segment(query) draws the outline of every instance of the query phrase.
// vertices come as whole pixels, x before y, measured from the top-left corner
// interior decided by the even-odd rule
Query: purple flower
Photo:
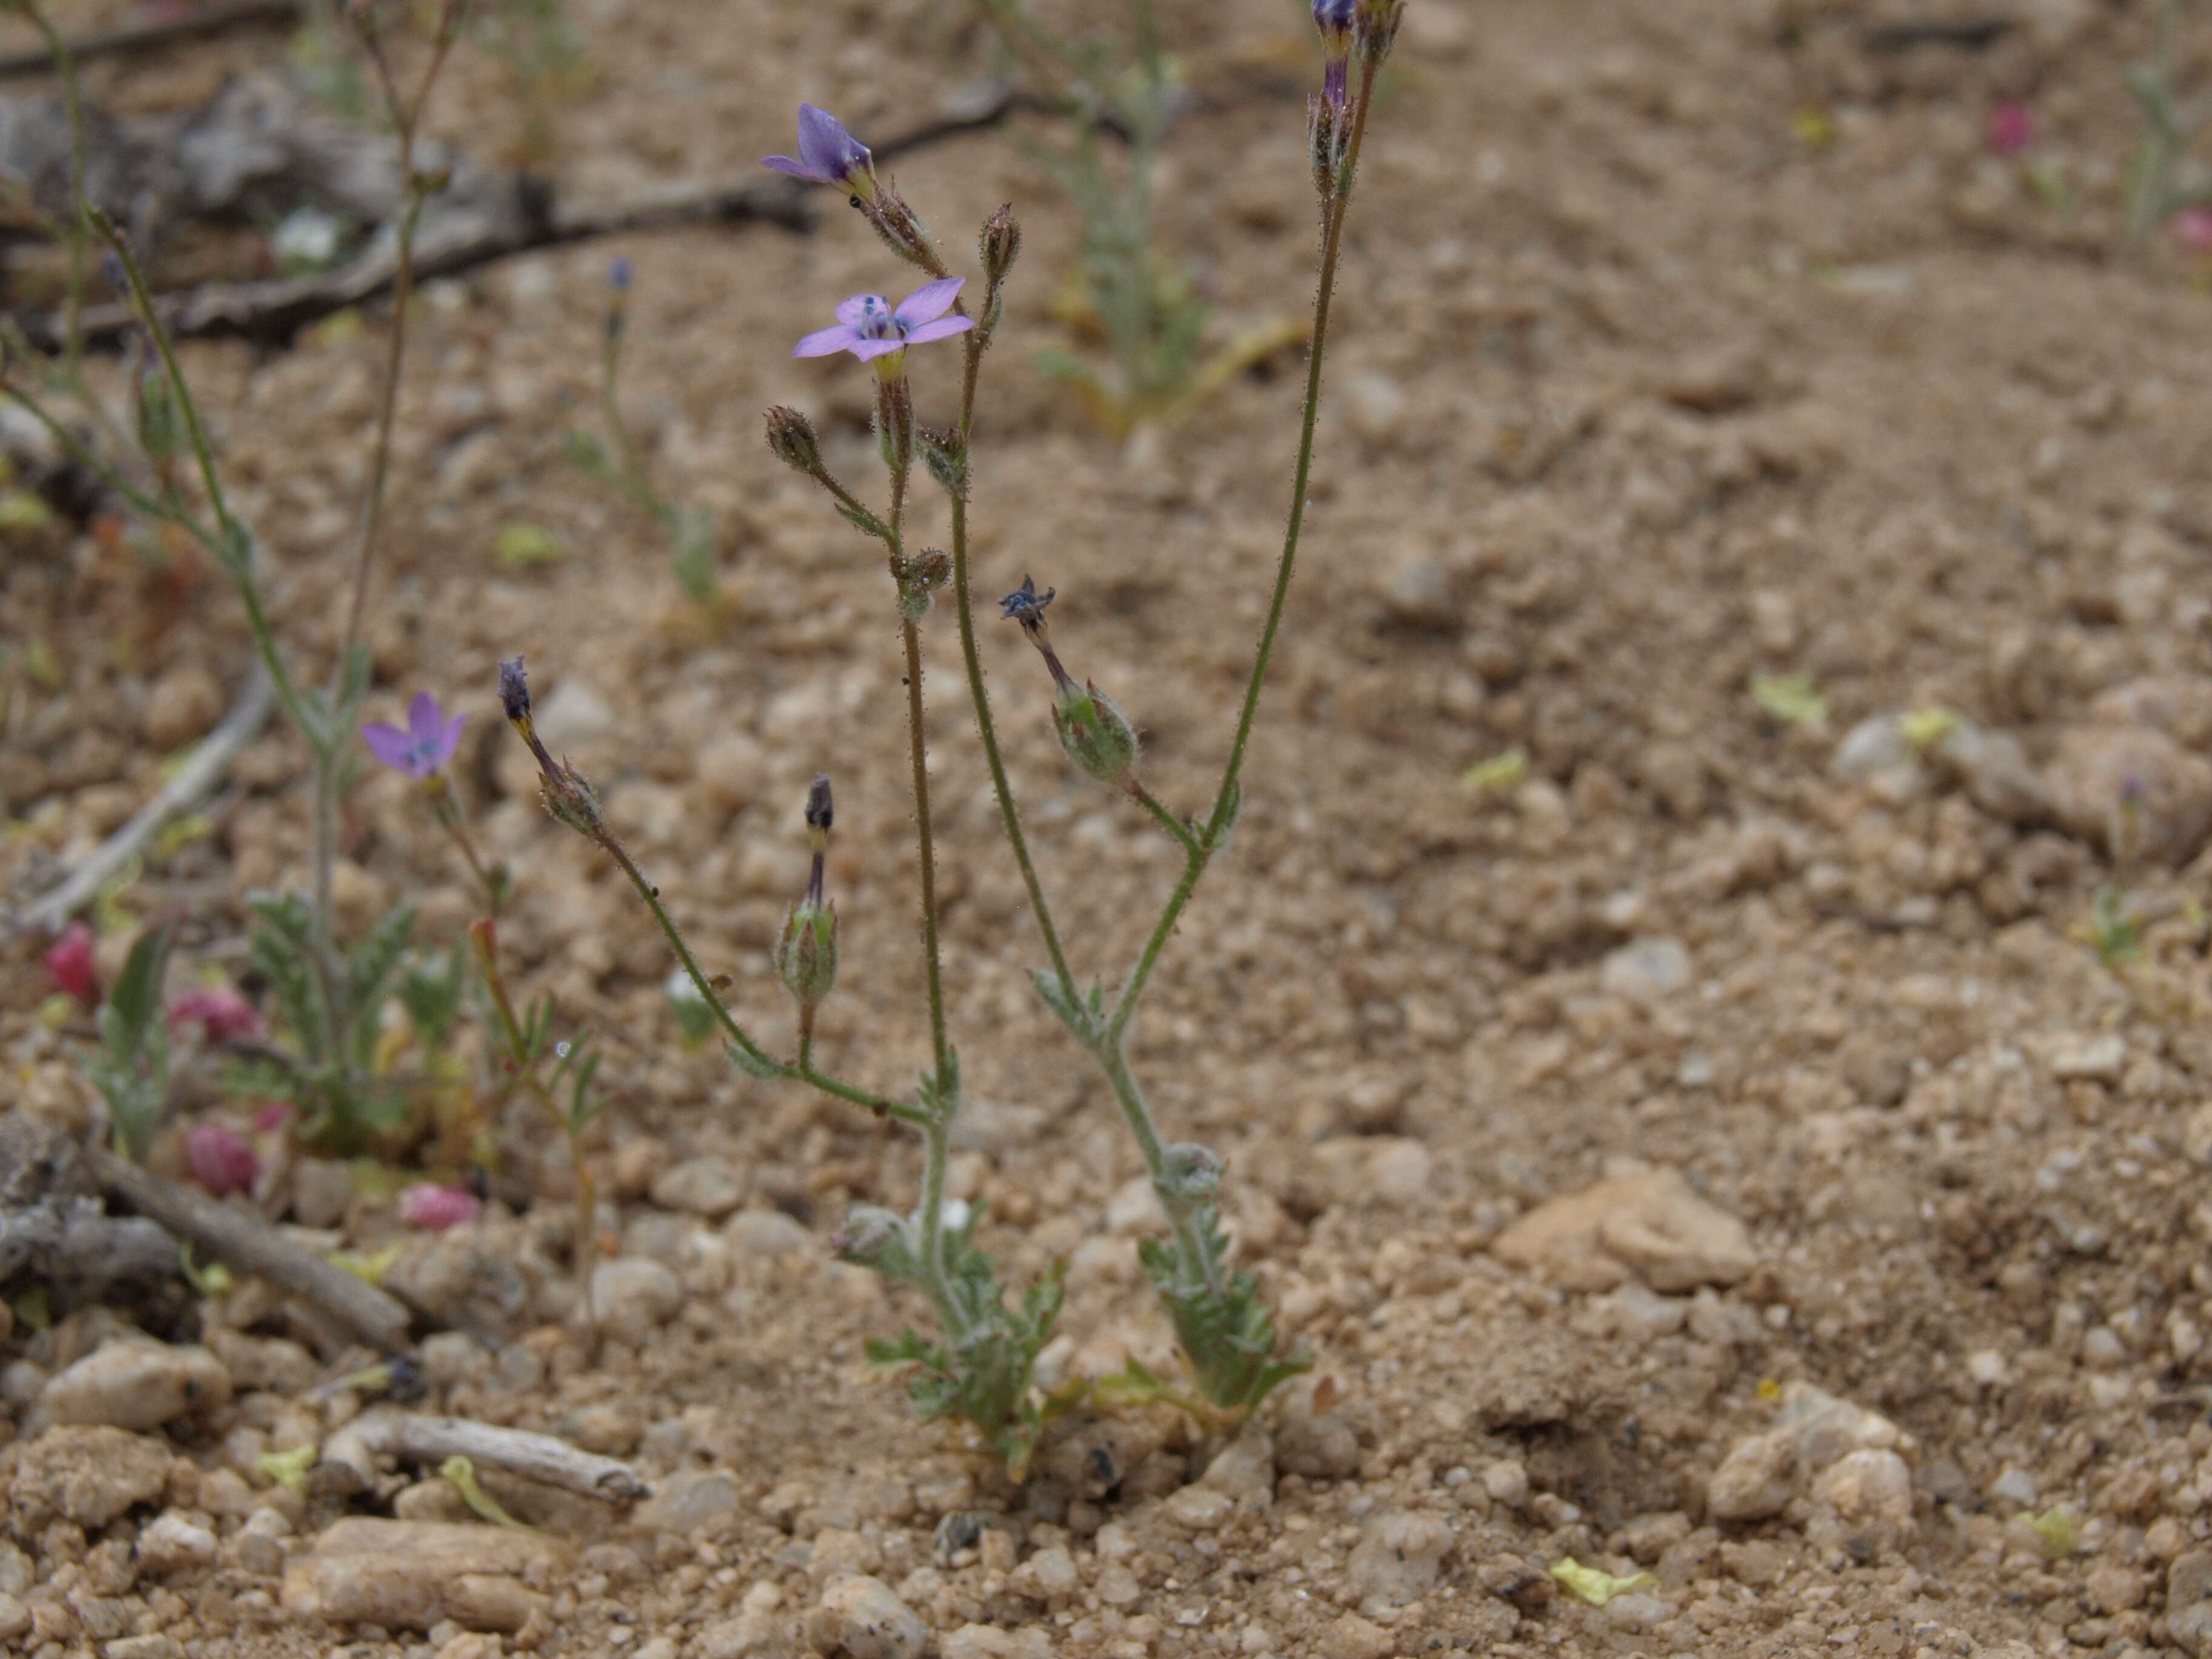
[[[56,989],[76,1000],[87,1010],[95,1007],[100,1000],[95,962],[94,933],[87,923],[73,922],[42,958],[50,979]]]
[[[626,294],[634,284],[634,269],[632,260],[628,256],[620,256],[613,260],[609,269],[608,280],[610,288],[618,294]]]
[[[2174,215],[2171,222],[2171,231],[2176,240],[2184,249],[2194,252],[2212,252],[2212,210],[2201,206],[2191,206],[2182,210]]]
[[[418,693],[410,705],[407,728],[404,731],[386,722],[371,722],[362,726],[362,735],[376,758],[386,765],[418,779],[430,779],[441,772],[454,753],[465,716],[456,714],[448,719],[435,696],[426,691]]]
[[[1324,97],[1340,111],[1346,104],[1348,90],[1348,58],[1352,46],[1358,10],[1358,0],[1313,0],[1313,17],[1324,47]]]
[[[865,202],[874,199],[875,184],[871,150],[854,138],[836,118],[815,106],[801,103],[798,122],[799,158],[779,155],[763,158],[763,165],[781,173],[838,188]]]
[[[398,1207],[400,1218],[410,1225],[441,1231],[474,1220],[482,1209],[481,1200],[465,1187],[423,1182],[410,1185],[400,1194]]]
[[[2009,101],[1997,105],[1991,112],[1987,141],[1991,152],[2002,155],[2015,155],[2028,149],[2034,143],[2036,125],[2033,112],[2025,102]]]
[[[946,316],[965,279],[945,278],[926,283],[892,308],[884,295],[867,294],[852,296],[837,307],[838,325],[805,336],[794,349],[793,357],[815,357],[848,350],[863,362],[902,351],[906,346],[951,337],[973,326],[968,316]]]

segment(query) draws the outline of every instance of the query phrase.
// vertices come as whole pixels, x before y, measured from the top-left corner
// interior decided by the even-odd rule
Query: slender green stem
[[[775,1060],[744,1030],[704,972],[661,902],[659,896],[613,836],[603,833],[595,839],[620,869],[652,913],[694,988],[713,1012],[729,1039],[750,1057],[769,1066],[786,1079],[804,1082],[823,1092],[886,1116],[919,1127],[927,1127],[931,1115],[911,1103],[893,1099],[848,1085],[817,1071],[808,1060],[794,1064]]]
[[[947,1339],[957,1348],[969,1334],[957,1297],[951,1294],[943,1246],[943,1223],[949,1155],[950,1112],[936,1115],[924,1127],[924,1175],[919,1204],[921,1225],[921,1255],[927,1270],[932,1297]]]
[[[1231,750],[1206,823],[1200,836],[1206,852],[1191,856],[1107,1022],[1103,1042],[1117,1044],[1126,1031],[1154,967],[1215,848],[1230,828],[1237,809],[1238,782],[1269,664],[1285,610],[1308,499],[1322,386],[1324,352],[1350,193],[1371,103],[1376,65],[1370,59],[1363,71],[1341,186],[1327,210],[1306,388],[1291,508],[1270,604],[1242,704]]]
[[[1188,858],[1201,861],[1206,857],[1206,849],[1195,833],[1184,822],[1158,799],[1140,781],[1133,780],[1130,786],[1132,794],[1182,847]]]
[[[907,671],[908,709],[915,808],[921,911],[921,927],[933,1055],[939,1079],[951,1077],[951,1058],[942,979],[940,943],[935,888],[933,840],[927,772],[921,658],[918,625],[908,619],[901,623]]]
[[[1150,1176],[1157,1188],[1165,1170],[1165,1152],[1148,1103],[1128,1064],[1118,1034],[1102,1039],[1096,1052],[1125,1120],[1139,1146]],[[1206,1249],[1195,1212],[1189,1206],[1167,1204],[1163,1194],[1163,1206],[1176,1238],[1180,1258],[1199,1268],[1211,1293],[1220,1294],[1219,1275],[1210,1253]]]
[[[975,622],[967,525],[967,501],[963,493],[954,493],[951,502],[951,580],[957,629],[974,716],[991,777],[1003,827],[1020,873],[1059,988],[1070,1006],[1079,1005],[1079,994],[1053,914],[1030,850],[994,724]],[[970,333],[968,342],[957,432],[964,453],[970,437],[981,352]]]

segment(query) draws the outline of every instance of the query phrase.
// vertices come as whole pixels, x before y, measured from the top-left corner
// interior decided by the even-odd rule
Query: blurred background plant
[[[603,323],[599,404],[606,436],[574,428],[567,434],[567,451],[571,465],[617,493],[653,520],[667,540],[672,570],[685,595],[709,615],[720,612],[720,533],[713,514],[702,507],[671,501],[654,485],[622,412],[618,397],[618,381],[635,272],[630,260],[617,258],[609,270],[607,305]]]
[[[2153,56],[2127,67],[2126,80],[2139,112],[2141,129],[2127,183],[2126,226],[2130,240],[2139,241],[2176,216],[2212,203],[2212,167],[2190,153],[2197,137],[2212,114],[2212,92],[2200,90],[2191,96],[2179,89],[2179,48],[2181,17],[2181,0],[2159,0]]]
[[[1020,0],[976,0],[1006,63],[1058,118],[1060,137],[1022,146],[1068,198],[1083,226],[1078,259],[1051,301],[1051,313],[1079,349],[1053,349],[1038,356],[1039,370],[1071,390],[1097,425],[1124,440],[1142,422],[1171,421],[1188,413],[1247,368],[1309,335],[1306,319],[1267,319],[1208,347],[1209,307],[1187,267],[1155,246],[1154,196],[1165,138],[1190,101],[1179,63],[1167,49],[1152,0],[1128,0],[1126,30],[1070,37],[1055,31]]]

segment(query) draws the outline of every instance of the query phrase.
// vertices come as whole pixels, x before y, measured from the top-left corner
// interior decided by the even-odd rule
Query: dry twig
[[[612,1459],[584,1452],[554,1437],[462,1419],[410,1413],[387,1406],[372,1408],[333,1434],[323,1448],[322,1462],[350,1468],[364,1486],[376,1478],[378,1458],[386,1456],[419,1464],[435,1465],[452,1456],[464,1456],[479,1467],[501,1470],[606,1502],[632,1501],[649,1496],[650,1488],[631,1467]]]

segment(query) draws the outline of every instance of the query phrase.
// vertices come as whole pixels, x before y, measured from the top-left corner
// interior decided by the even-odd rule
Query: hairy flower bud
[[[1223,1158],[1211,1149],[1194,1143],[1173,1143],[1165,1147],[1159,1185],[1162,1198],[1170,1205],[1194,1203],[1211,1195],[1218,1187],[1226,1166]]]
[[[984,226],[980,242],[980,258],[989,287],[995,289],[1002,284],[1018,257],[1022,244],[1022,231],[1012,214],[1010,203],[999,208]]]
[[[1126,781],[1137,759],[1139,745],[1134,728],[1121,710],[1090,684],[1079,688],[1071,683],[1063,688],[1053,711],[1054,726],[1064,751],[1085,775],[1106,786],[1117,786]]]
[[[776,458],[795,470],[810,476],[821,472],[822,463],[817,434],[807,416],[797,410],[782,405],[771,406],[765,414],[768,444]]]
[[[860,1205],[850,1208],[831,1240],[833,1249],[842,1260],[872,1266],[888,1249],[902,1241],[906,1226],[902,1218],[891,1211],[877,1206]]]
[[[801,1008],[809,1013],[825,1000],[834,988],[838,973],[837,921],[834,905],[821,904],[809,897],[792,906],[774,950],[774,962],[779,977]]]

